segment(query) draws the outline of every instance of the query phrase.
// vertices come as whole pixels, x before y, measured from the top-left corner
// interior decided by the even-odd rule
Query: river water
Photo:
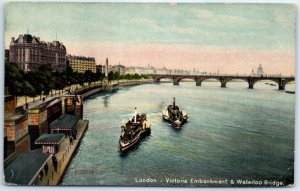
[[[253,181],[251,185],[257,185],[257,181],[281,181],[285,184],[290,183],[293,178],[294,152],[295,95],[279,91],[277,86],[271,86],[264,83],[256,83],[253,89],[247,89],[247,83],[239,82],[227,83],[227,88],[220,88],[220,83],[214,82],[203,82],[201,87],[195,86],[195,83],[181,82],[179,86],[174,86],[170,83],[150,84],[128,87],[122,87],[97,94],[84,102],[84,117],[90,119],[89,127],[83,139],[76,155],[72,161],[61,185],[123,185],[146,186],[230,186],[230,182],[237,186],[249,186],[249,184],[238,184],[239,179]],[[142,139],[136,147],[124,155],[120,154],[118,145],[121,122],[132,117],[134,108],[138,107],[138,111],[147,113],[147,118],[152,124],[152,131],[151,135]],[[172,97],[176,97],[176,104],[189,115],[189,120],[180,131],[174,129],[161,119],[161,110],[172,102]],[[224,181],[220,183],[209,183],[203,184],[203,180]],[[271,186],[266,182],[265,186]]]

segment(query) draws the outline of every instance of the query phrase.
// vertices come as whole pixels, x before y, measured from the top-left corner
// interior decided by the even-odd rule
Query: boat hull
[[[173,120],[166,117],[163,117],[163,119],[171,124],[173,128],[174,127],[176,129],[181,129],[183,125],[183,124],[187,122],[187,119],[182,119],[184,120],[179,121],[179,123]]]
[[[136,138],[133,139],[130,143],[125,145],[123,144],[122,143],[121,138],[119,141],[120,151],[122,152],[126,152],[136,145],[140,140],[142,138],[151,134],[151,124],[149,123],[146,128],[141,128],[141,129]]]
[[[139,142],[140,138],[141,138],[142,132],[139,132],[139,133],[135,139],[128,144],[122,144],[121,138],[119,141],[120,149],[121,152],[125,152],[134,146],[135,144]]]

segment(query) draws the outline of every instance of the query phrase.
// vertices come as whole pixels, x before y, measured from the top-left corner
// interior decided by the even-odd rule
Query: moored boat
[[[188,117],[186,112],[185,111],[181,111],[177,105],[175,103],[175,96],[173,99],[173,105],[169,105],[167,108],[162,111],[162,115],[163,119],[169,122],[174,128],[179,129],[180,129],[185,122],[187,122]]]
[[[147,121],[145,113],[138,114],[135,107],[135,113],[132,119],[127,121],[124,125],[121,126],[121,133],[119,141],[120,149],[121,153],[126,151],[132,147],[137,143],[138,143],[142,136],[145,135],[150,135],[151,133],[151,123]]]

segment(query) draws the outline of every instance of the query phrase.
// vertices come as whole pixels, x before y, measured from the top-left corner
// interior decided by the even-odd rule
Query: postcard
[[[296,40],[296,4],[256,3],[252,4],[228,3],[90,3],[68,2],[7,2],[5,6],[5,54],[4,171],[5,185],[104,186],[174,187],[290,187],[294,185]]]

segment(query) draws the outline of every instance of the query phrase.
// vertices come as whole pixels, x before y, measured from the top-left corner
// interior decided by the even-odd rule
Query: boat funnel
[[[173,108],[175,108],[175,97],[173,97]]]
[[[134,123],[138,122],[137,121],[137,108],[135,106],[134,119]]]

